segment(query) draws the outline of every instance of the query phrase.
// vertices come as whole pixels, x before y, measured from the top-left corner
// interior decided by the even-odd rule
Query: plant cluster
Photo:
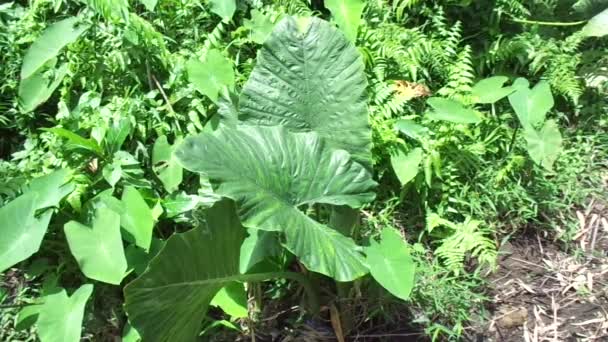
[[[600,132],[608,127],[608,42],[608,2],[601,0],[570,1],[502,0],[484,2],[415,0],[37,0],[25,5],[13,2],[0,5],[0,256],[0,272],[5,280],[0,293],[0,340],[73,341],[121,336],[124,341],[192,341],[224,331],[253,335],[262,306],[271,301],[297,302],[302,310],[291,323],[297,326],[303,317],[329,316],[333,330],[342,339],[357,328],[357,310],[370,314],[366,321],[390,323],[404,311],[434,339],[460,339],[471,311],[483,306],[483,274],[495,268],[501,239],[533,224],[540,228],[565,227],[554,232],[568,244],[573,223],[561,214],[596,191],[608,152],[608,138]]]

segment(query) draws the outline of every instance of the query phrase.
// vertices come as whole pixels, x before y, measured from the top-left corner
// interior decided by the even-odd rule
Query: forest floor
[[[586,207],[582,207],[574,212],[579,222],[579,230],[574,237],[570,251],[565,251],[561,244],[541,237],[536,233],[531,236],[520,237],[503,245],[500,251],[498,271],[490,276],[489,294],[491,299],[488,309],[491,318],[476,328],[482,341],[522,341],[531,342],[554,341],[608,341],[608,204],[597,199],[592,199]]]

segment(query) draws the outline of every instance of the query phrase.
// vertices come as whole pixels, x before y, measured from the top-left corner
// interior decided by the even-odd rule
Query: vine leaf
[[[346,150],[352,155],[354,160],[371,169],[371,132],[369,128],[365,92],[367,84],[364,71],[364,65],[356,48],[345,38],[343,34],[327,22],[316,18],[296,19],[292,17],[287,17],[279,22],[259,52],[256,65],[244,87],[240,97],[239,105],[240,109],[239,120],[249,125],[275,126],[282,125],[295,132],[315,132],[333,148]]]
[[[284,232],[286,239],[285,246],[301,260],[310,270],[324,274],[341,281],[350,281],[368,273],[363,258],[353,240],[328,227],[309,218],[298,208],[315,203],[346,205],[355,208],[373,200],[375,183],[366,169],[352,160],[346,151],[332,149],[316,133],[291,133],[281,126],[269,127],[242,126],[234,128],[222,126],[215,131],[187,138],[177,149],[176,155],[186,169],[206,174],[218,195],[234,199],[239,209],[239,214],[244,225],[249,228]]]

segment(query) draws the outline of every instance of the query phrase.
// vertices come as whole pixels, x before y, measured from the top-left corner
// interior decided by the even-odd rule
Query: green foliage
[[[127,269],[127,264],[123,249],[120,233],[120,215],[108,208],[100,208],[95,211],[95,216],[92,223],[92,227],[88,227],[72,220],[64,226],[65,233],[71,253],[74,255],[82,271],[88,278],[116,285],[120,283],[124,277]]]
[[[569,246],[579,227],[570,212],[601,191],[606,157],[608,47],[605,32],[606,0],[553,1],[293,0],[210,1],[43,0],[0,4],[0,268],[4,285],[0,289],[0,340],[102,340],[123,334],[124,340],[187,340],[203,334],[214,340],[237,340],[222,334],[264,334],[267,310],[301,305],[299,312],[281,311],[280,332],[298,331],[299,321],[328,321],[327,311],[315,312],[316,295],[339,310],[344,330],[356,334],[361,325],[350,326],[350,314],[378,327],[403,326],[403,319],[421,326],[431,339],[462,340],[468,320],[485,305],[482,271],[495,264],[498,241],[517,237],[523,226],[554,237]],[[112,284],[85,285],[71,297],[64,294],[87,282],[87,277]],[[122,296],[119,284],[128,284]]]
[[[325,0],[325,5],[331,12],[337,24],[344,32],[347,38],[352,41],[355,41],[361,20],[361,16],[365,3],[363,0]]]
[[[87,284],[82,286],[69,297],[63,289],[59,292],[45,296],[39,315],[37,322],[40,340],[44,342],[75,342],[80,341],[81,337],[82,324],[86,303],[93,291],[93,285]]]
[[[347,150],[355,160],[369,167],[371,156],[370,149],[371,139],[368,127],[364,94],[366,83],[362,62],[355,48],[344,37],[340,32],[325,22],[316,18],[302,19],[286,18],[279,23],[260,51],[257,63],[243,89],[239,102],[239,119],[248,124],[263,125],[283,125],[292,131],[314,131],[332,147]],[[294,46],[293,51],[285,50],[284,46]]]
[[[399,233],[393,229],[387,227],[381,231],[382,236],[379,243],[372,241],[371,245],[366,248],[367,260],[372,276],[387,290],[397,297],[405,300],[409,299],[410,294],[414,286],[415,272],[415,264],[410,255],[408,247],[403,243],[403,239]]]

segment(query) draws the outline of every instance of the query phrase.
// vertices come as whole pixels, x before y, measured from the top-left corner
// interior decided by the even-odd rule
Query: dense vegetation
[[[0,4],[0,300],[0,341],[77,341],[81,340],[168,341],[267,339],[310,334],[310,326],[343,340],[360,331],[382,332],[396,327],[403,332],[419,332],[437,340],[461,340],[470,321],[483,314],[486,276],[495,270],[501,244],[533,230],[569,249],[579,224],[569,212],[603,190],[608,144],[608,0],[507,0],[485,1],[421,0],[30,0]]]

